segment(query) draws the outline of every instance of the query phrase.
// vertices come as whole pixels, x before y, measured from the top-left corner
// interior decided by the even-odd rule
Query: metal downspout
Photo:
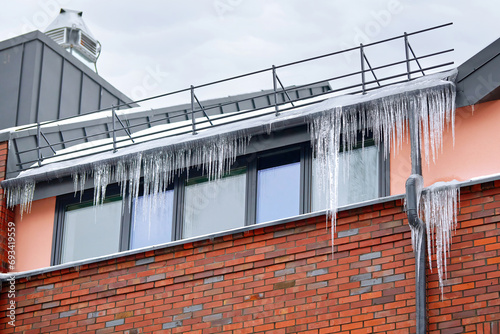
[[[407,212],[409,224],[416,228],[423,229],[422,236],[422,241],[420,245],[420,250],[415,253],[416,287],[416,334],[425,334],[427,330],[426,284],[426,242],[425,224],[418,216],[418,207],[420,192],[418,189],[418,178],[414,177],[410,177],[406,183],[406,196]],[[413,113],[409,121],[410,128],[411,150],[412,174],[414,176],[418,175],[422,181],[422,173],[420,147],[420,133],[418,125],[417,113]]]

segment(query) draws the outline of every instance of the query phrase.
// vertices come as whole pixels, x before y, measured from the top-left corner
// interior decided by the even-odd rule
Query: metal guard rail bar
[[[40,123],[15,130],[24,131],[36,128],[36,147],[16,153],[20,161],[20,155],[36,151],[38,159],[18,162],[18,168],[15,173],[33,168],[32,164],[42,165],[43,157],[41,151],[48,148],[56,155],[53,146],[66,144],[77,141],[86,140],[93,137],[106,135],[113,138],[112,143],[106,143],[65,153],[57,154],[57,158],[102,147],[112,144],[112,149],[115,153],[119,148],[127,147],[135,144],[133,138],[137,139],[165,132],[165,137],[188,133],[197,133],[197,126],[210,123],[210,125],[198,129],[200,130],[215,126],[207,113],[208,110],[246,101],[256,98],[274,96],[273,103],[275,114],[297,107],[294,103],[320,96],[362,87],[362,89],[348,94],[364,94],[369,91],[397,83],[412,80],[412,74],[420,73],[424,76],[426,71],[450,65],[454,62],[448,62],[424,68],[420,64],[419,60],[433,57],[454,51],[449,49],[432,53],[417,57],[409,42],[409,36],[418,34],[448,26],[453,23],[445,24],[401,35],[383,40],[343,50],[272,67],[196,86],[150,97],[132,102],[138,103],[185,92],[190,92],[191,98],[191,111],[187,112],[182,110],[172,112],[177,114],[146,122],[126,126],[115,112],[118,108],[124,106],[129,106],[131,102],[97,110],[85,114],[85,116],[103,112],[111,109],[112,129],[107,131],[55,143],[50,143],[42,130],[42,126],[77,118],[81,115]],[[285,88],[277,73],[278,69],[352,51],[359,50],[360,54],[360,70],[307,84]],[[245,77],[263,73],[268,71],[272,72],[273,87],[271,94],[267,93],[224,103],[203,106],[195,93],[195,89],[210,86]],[[376,67],[372,67],[365,52],[365,48],[402,38],[404,39],[405,59]],[[324,82],[343,79],[361,74],[361,83],[323,92],[302,98],[292,99],[288,93]],[[191,116],[191,125],[183,125],[138,136],[132,137],[130,129],[154,123],[167,121],[169,124],[173,119]],[[375,71],[406,63],[406,72],[380,78],[376,76]],[[217,117],[218,121],[232,116],[245,114],[269,108],[269,106],[227,114]],[[229,121],[218,125],[228,124],[242,121],[274,112],[261,114]],[[406,75],[406,80],[382,85],[380,82],[398,78]],[[117,131],[124,131],[128,138],[117,140],[116,135]],[[370,72],[375,80],[367,81],[365,77],[366,72]],[[199,111],[203,114],[204,120],[196,121],[196,115]],[[186,128],[186,131],[171,134],[167,132]],[[419,70],[411,70],[411,62],[415,62]],[[320,102],[323,100],[301,104],[300,107]],[[115,120],[119,122],[121,129],[116,129]],[[88,156],[94,153],[79,154],[78,157]],[[283,102],[278,102],[278,94],[282,95]],[[118,146],[118,144],[128,141],[133,142],[128,144]],[[279,108],[290,103],[291,107]],[[45,141],[46,145],[41,145],[41,138]],[[374,87],[366,87],[374,84],[378,85]],[[195,110],[195,103],[199,108]],[[31,167],[24,168],[27,164]]]

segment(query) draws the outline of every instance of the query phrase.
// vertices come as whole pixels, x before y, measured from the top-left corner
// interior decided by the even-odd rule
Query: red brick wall
[[[461,189],[461,206],[459,220],[459,225],[452,241],[451,258],[448,262],[448,276],[447,285],[444,290],[444,301],[441,300],[436,273],[432,274],[428,271],[428,289],[429,327],[430,333],[489,333],[496,334],[500,333],[499,327],[500,319],[500,211],[500,181],[469,187]]]
[[[5,333],[17,332],[36,333],[149,333],[411,333],[415,331],[414,257],[411,248],[410,235],[401,200],[340,213],[334,260],[331,255],[330,233],[325,227],[325,216],[163,249],[116,259],[19,279],[17,283],[17,320],[15,329],[6,324],[5,313],[0,314],[0,332]],[[500,182],[462,189],[460,223],[454,238],[443,302],[438,288],[436,274],[428,272],[429,333],[497,333],[500,316],[499,278],[500,274]],[[0,310],[4,310],[7,303],[5,283],[0,300]]]
[[[8,236],[7,230],[8,226],[8,222],[14,222],[14,212],[8,209],[6,205],[6,200],[4,190],[0,187],[0,272],[4,273],[8,272],[8,240],[7,236]],[[0,182],[4,180],[6,175],[7,162],[8,150],[8,142],[0,142]]]

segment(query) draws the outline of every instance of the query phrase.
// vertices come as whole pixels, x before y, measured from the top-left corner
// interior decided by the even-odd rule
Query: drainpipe
[[[426,241],[425,224],[418,216],[418,207],[420,199],[421,191],[423,184],[420,148],[420,133],[418,123],[417,113],[412,113],[409,122],[410,128],[411,150],[412,174],[406,183],[406,200],[408,221],[412,228],[421,229],[422,239],[420,245],[416,245],[421,249],[415,250],[416,282],[416,334],[425,334],[427,329],[426,284]]]

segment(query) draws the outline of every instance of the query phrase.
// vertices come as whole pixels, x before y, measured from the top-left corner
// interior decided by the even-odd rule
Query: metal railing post
[[[408,80],[409,82],[411,79],[411,73],[410,62],[409,49],[408,44],[409,46],[408,40],[408,36],[406,32],[404,32],[405,53],[406,57],[406,64]]]
[[[114,153],[117,152],[116,141],[116,136],[115,115],[115,107],[116,106],[112,105],[112,131],[113,147],[113,151]]]
[[[195,101],[194,86],[192,85],[190,86],[191,94],[191,109],[192,127],[192,133],[193,135],[197,134],[196,129],[196,124],[194,108],[194,99]]]
[[[41,164],[42,158],[40,147],[40,132],[41,134],[40,124],[41,123],[37,122],[37,155],[38,165],[40,168]]]
[[[278,104],[277,97],[277,82],[276,69],[275,65],[272,65],[273,82],[274,96],[275,114],[277,117],[279,114]]]
[[[362,42],[360,45],[360,52],[361,70],[362,88],[362,93],[364,94],[366,93],[365,88],[365,75],[364,56],[364,50]]]

